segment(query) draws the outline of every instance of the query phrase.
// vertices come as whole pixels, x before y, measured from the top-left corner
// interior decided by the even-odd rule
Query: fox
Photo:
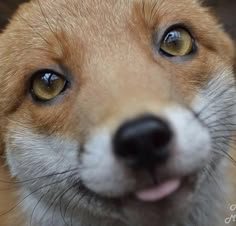
[[[212,226],[235,225],[236,205],[236,151],[235,147],[236,115],[236,93],[233,67],[235,60],[234,44],[219,22],[201,2],[197,0],[45,0],[33,0],[21,5],[0,36],[0,145],[1,149],[0,172],[0,226],[68,226]]]

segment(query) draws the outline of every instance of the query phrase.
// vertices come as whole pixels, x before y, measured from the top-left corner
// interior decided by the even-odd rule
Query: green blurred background
[[[207,0],[203,1],[206,2],[203,4],[211,6],[214,11],[216,14],[220,19],[224,25],[226,30],[230,33],[235,40],[236,40],[236,0]],[[15,10],[20,3],[27,1],[28,0],[0,0],[0,28],[2,28],[7,22],[7,18],[14,13]]]

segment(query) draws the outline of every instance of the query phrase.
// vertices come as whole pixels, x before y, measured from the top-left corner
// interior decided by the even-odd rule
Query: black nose
[[[143,168],[149,168],[158,167],[158,165],[165,163],[168,158],[169,154],[169,149],[168,147],[171,141],[173,135],[168,123],[161,119],[151,115],[147,115],[127,122],[120,127],[115,134],[113,141],[114,149],[116,156],[123,159],[127,164],[132,167]]]

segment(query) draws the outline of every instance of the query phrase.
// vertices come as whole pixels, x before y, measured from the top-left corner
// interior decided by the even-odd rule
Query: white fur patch
[[[85,152],[82,159],[83,163],[83,169],[81,172],[81,176],[87,187],[96,192],[108,196],[119,196],[132,190],[135,184],[135,179],[129,174],[129,170],[114,156],[112,148],[111,141],[112,137],[110,132],[102,129],[93,136],[85,146]]]
[[[196,118],[192,112],[179,106],[166,108],[162,113],[164,118],[169,122],[171,126],[175,136],[174,140],[172,144],[172,155],[167,167],[171,169],[179,174],[187,175],[194,172],[201,167],[205,163],[208,158],[211,148],[211,140],[209,132],[207,128]]]

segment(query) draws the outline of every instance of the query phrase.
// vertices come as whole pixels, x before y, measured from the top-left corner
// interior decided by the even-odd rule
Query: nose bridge
[[[124,46],[119,46],[119,49],[113,48],[109,48],[106,52],[103,48],[103,53],[100,55],[96,55],[93,64],[92,71],[89,72],[94,82],[107,90],[110,90],[111,95],[116,96],[116,98],[121,99],[125,98],[126,99],[135,99],[140,98],[142,99],[146,97],[150,99],[154,98],[155,99],[169,99],[174,91],[174,87],[172,83],[173,82],[170,74],[166,71],[146,53],[140,49],[134,46],[130,47]]]
[[[107,79],[106,89],[108,89],[111,96],[113,100],[112,102],[113,106],[115,102],[115,112],[114,117],[120,116],[121,120],[130,117],[130,118],[149,113],[157,115],[161,110],[172,103],[176,102],[177,96],[177,92],[176,92],[169,75],[157,64],[151,61],[144,60],[140,60],[140,59],[134,62],[118,62],[116,67],[113,63],[113,65],[107,73],[108,78]]]
[[[86,101],[82,100],[83,106],[80,110],[80,112],[84,109],[89,112],[89,116],[95,126],[109,126],[113,132],[124,121],[141,115],[148,114],[158,115],[161,110],[172,103],[177,96],[170,75],[156,62],[148,56],[146,52],[132,44],[131,46],[124,45],[120,45],[118,50],[116,47],[102,47],[103,51],[93,53],[93,57],[90,61],[90,64],[87,68],[86,74],[89,78],[86,86],[81,88],[80,99],[86,99]],[[94,111],[88,110],[89,109],[94,109],[95,104],[96,106]]]
[[[150,40],[146,37],[141,40],[135,40],[133,32],[128,29],[126,25],[119,30],[114,29],[114,34],[109,32],[105,33],[103,37],[99,38],[95,43],[92,39],[91,44],[88,48],[88,52],[86,55],[90,64],[85,67],[89,70],[90,77],[92,77],[94,81],[104,87],[105,89],[110,90],[112,95],[122,98],[126,95],[126,98],[148,96],[151,98],[151,96],[161,99],[168,99],[173,91],[173,87],[171,84],[171,76],[154,58],[151,48]]]

